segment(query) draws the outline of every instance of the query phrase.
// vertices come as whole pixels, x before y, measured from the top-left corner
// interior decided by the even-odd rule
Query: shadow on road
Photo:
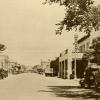
[[[57,97],[73,98],[76,98],[87,99],[85,100],[90,99],[92,98],[92,100],[100,100],[100,90],[96,91],[92,88],[90,89],[83,89],[76,86],[48,86],[48,90],[41,90],[38,92],[50,92],[54,93]]]

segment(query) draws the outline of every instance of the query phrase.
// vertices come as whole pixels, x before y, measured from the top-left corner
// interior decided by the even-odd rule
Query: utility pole
[[[78,35],[76,33],[74,36],[75,44],[74,42],[75,46],[75,52],[74,65],[74,77],[76,80],[77,77],[76,73],[77,61],[77,52],[78,46],[77,45]]]

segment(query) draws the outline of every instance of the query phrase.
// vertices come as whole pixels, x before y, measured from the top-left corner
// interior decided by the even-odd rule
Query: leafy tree
[[[4,51],[6,49],[5,45],[1,44],[0,45],[0,51]]]
[[[90,57],[90,61],[95,63],[100,64],[100,37],[96,37],[98,38],[94,38],[92,44],[91,48],[89,48],[93,50],[92,51]]]
[[[58,25],[58,29],[56,30],[56,34],[61,34],[63,29],[65,28],[68,31],[70,31],[74,29],[77,31],[77,30],[81,32],[86,32],[84,33],[90,34],[92,30],[96,30],[95,31],[99,30],[100,24],[100,9],[98,9],[98,6],[94,6],[93,3],[94,5],[94,1],[90,0],[45,0],[44,4],[48,3],[50,4],[54,3],[58,3],[61,6],[65,6],[65,17],[62,21],[55,25]]]
[[[92,63],[100,64],[100,37],[97,37],[93,39],[92,44],[89,50],[85,52],[83,56],[83,60],[88,60]]]

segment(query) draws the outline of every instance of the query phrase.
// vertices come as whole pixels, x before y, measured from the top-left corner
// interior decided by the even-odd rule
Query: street
[[[67,80],[61,79],[54,77],[46,77],[43,75],[41,75],[33,73],[24,73],[22,74],[16,75],[12,75],[7,78],[3,80],[0,80],[0,100],[81,100],[85,99],[92,100],[99,100],[100,96],[100,91],[95,91],[93,88],[89,89],[85,89],[79,88],[78,83],[73,80]]]

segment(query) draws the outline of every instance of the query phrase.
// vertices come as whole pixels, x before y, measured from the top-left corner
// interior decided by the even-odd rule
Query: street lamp
[[[76,66],[77,56],[77,52],[78,46],[77,46],[78,34],[75,34],[74,37],[75,43],[74,41],[75,47],[75,52],[74,65],[74,77],[76,80],[77,77],[76,72],[76,68],[77,64]]]

